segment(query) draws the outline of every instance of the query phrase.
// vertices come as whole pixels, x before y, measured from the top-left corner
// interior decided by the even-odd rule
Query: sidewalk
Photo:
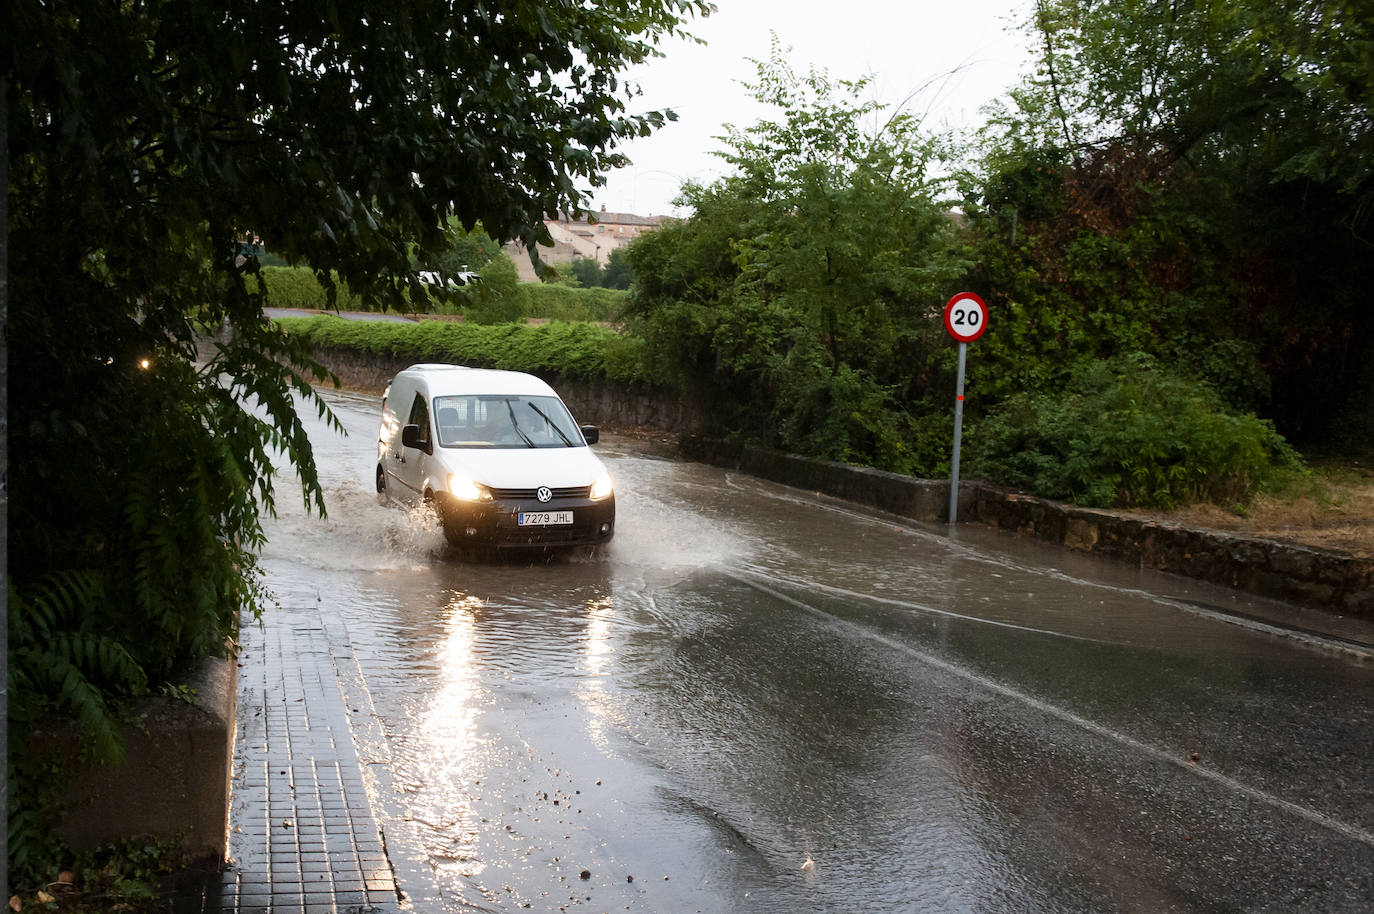
[[[346,637],[331,639],[318,607],[271,609],[262,626],[246,619],[241,634],[238,719],[230,809],[229,866],[222,879],[219,910],[225,914],[391,914],[402,909],[395,876],[369,799],[350,718],[363,718],[375,727],[369,700],[364,708],[351,708],[335,662],[353,664]]]

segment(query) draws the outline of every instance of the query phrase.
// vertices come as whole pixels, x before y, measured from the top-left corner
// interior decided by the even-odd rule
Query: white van
[[[383,396],[376,474],[377,493],[404,503],[433,503],[447,538],[454,546],[534,547],[595,546],[612,540],[616,505],[610,476],[589,446],[600,439],[596,426],[578,426],[564,403],[548,384],[528,374],[437,364],[416,364],[394,377]]]

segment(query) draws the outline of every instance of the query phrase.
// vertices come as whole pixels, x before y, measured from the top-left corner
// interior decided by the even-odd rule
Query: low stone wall
[[[1374,619],[1374,562],[1333,551],[1153,521],[1122,512],[1083,508],[1025,495],[977,481],[960,481],[959,520],[978,522],[1097,555],[1332,611]],[[681,454],[691,459],[737,468],[770,480],[835,496],[916,520],[939,523],[948,521],[949,482],[921,479],[688,435],[681,439]]]
[[[1335,551],[1152,520],[1122,512],[1082,508],[1017,493],[982,483],[976,485],[969,514],[977,521],[1105,557],[1202,580],[1256,594],[1374,619],[1374,563]]]
[[[322,347],[317,346],[313,354],[324,366],[337,375],[341,383],[348,388],[380,395],[397,373],[413,364],[413,360],[388,359],[376,356],[362,355],[353,350]]]
[[[680,451],[683,456],[693,460],[736,468],[753,475],[801,488],[820,492],[913,519],[932,522],[944,521],[948,513],[949,486],[947,482],[925,480],[881,470],[814,459],[772,450],[693,435],[683,435],[680,440]],[[973,489],[961,483],[961,499],[971,496]],[[968,519],[961,502],[960,519]]]
[[[126,761],[114,769],[89,763],[70,774],[70,809],[56,833],[78,851],[134,836],[151,836],[180,848],[190,859],[224,861],[227,850],[228,804],[236,723],[237,669],[235,661],[218,658],[206,662],[187,685],[195,691],[196,703],[158,696],[146,699],[124,733]],[[57,732],[46,751],[75,754],[76,736]]]

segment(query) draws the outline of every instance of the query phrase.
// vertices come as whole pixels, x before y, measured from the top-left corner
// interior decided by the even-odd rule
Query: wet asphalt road
[[[645,446],[609,435],[598,448],[617,484],[617,539],[603,554],[534,564],[472,561],[447,551],[436,523],[378,503],[372,492],[378,398],[327,394],[351,436],[313,431],[331,516],[323,522],[300,513],[284,482],[264,559],[269,585],[284,605],[308,600],[343,621],[386,740],[373,798],[400,885],[418,911],[880,912],[899,911],[1371,911],[1374,902],[1374,656],[1227,620],[1218,610],[1255,615],[1265,607],[1228,592],[1085,559],[984,531],[913,526],[721,469],[653,457]]]

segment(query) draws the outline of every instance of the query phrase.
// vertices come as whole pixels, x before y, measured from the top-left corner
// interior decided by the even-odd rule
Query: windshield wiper
[[[525,404],[540,416],[555,432],[564,442],[566,447],[573,447],[574,445],[567,435],[536,405],[532,403]]]
[[[510,400],[506,400],[507,405],[513,428],[529,448],[535,448],[536,446],[520,427],[514,411],[513,405]]]

